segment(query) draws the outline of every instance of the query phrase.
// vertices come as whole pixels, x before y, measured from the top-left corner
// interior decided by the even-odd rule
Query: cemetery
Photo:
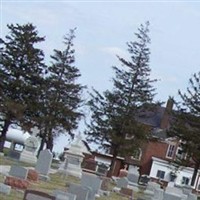
[[[84,200],[142,200],[198,200],[198,194],[188,187],[176,187],[172,184],[169,184],[165,187],[149,177],[145,176],[139,177],[139,173],[135,170],[129,171],[125,168],[121,169],[118,176],[107,177],[105,170],[101,165],[96,172],[96,173],[83,169],[81,164],[82,164],[84,156],[83,152],[87,151],[81,147],[81,137],[78,136],[65,153],[65,159],[56,165],[51,152],[46,149],[41,151],[37,159],[34,155],[38,145],[33,135],[25,141],[25,147],[21,152],[21,156],[14,158],[8,155],[0,155],[0,194],[1,200]],[[32,159],[26,158],[26,155],[32,155]],[[35,144],[32,143],[34,140]]]

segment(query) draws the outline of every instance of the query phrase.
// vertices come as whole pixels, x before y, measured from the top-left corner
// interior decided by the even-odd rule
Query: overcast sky
[[[45,53],[47,62],[54,49],[63,49],[63,36],[71,29],[77,27],[76,33],[76,37],[74,41],[75,47],[76,66],[80,71],[82,75],[80,79],[81,84],[87,85],[89,90],[93,87],[100,91],[111,88],[111,79],[113,75],[112,66],[119,66],[120,64],[117,59],[116,54],[127,58],[127,42],[136,40],[134,35],[139,25],[148,21],[150,22],[150,34],[151,42],[150,49],[151,53],[150,60],[150,66],[152,70],[152,78],[156,78],[160,80],[154,85],[157,89],[157,94],[156,99],[165,102],[170,95],[176,98],[178,89],[184,91],[188,85],[188,81],[192,74],[200,70],[200,1],[100,1],[64,1],[54,0],[50,1],[34,0],[21,1],[1,0],[0,11],[1,38],[8,34],[7,24],[14,23],[24,24],[29,22],[36,26],[40,36],[45,36],[46,40],[41,46]],[[62,137],[56,141],[54,151],[60,151],[68,144],[67,140]]]

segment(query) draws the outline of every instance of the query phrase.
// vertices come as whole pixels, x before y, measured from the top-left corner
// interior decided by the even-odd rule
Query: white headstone
[[[65,169],[62,169],[65,174],[74,176],[80,178],[81,178],[82,174],[81,164],[83,160],[84,156],[83,151],[82,153],[81,139],[81,135],[79,134],[69,148],[70,149],[65,152],[65,166],[64,164]]]
[[[37,137],[33,136],[31,136],[25,140],[25,147],[20,155],[20,156],[19,160],[24,162],[31,163],[35,164],[37,162],[36,151],[39,145],[39,141],[38,141]]]

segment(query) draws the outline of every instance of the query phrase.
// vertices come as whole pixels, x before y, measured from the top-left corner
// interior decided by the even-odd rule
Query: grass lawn
[[[54,173],[56,174],[50,174],[49,173],[50,181],[42,181],[40,180],[36,182],[31,182],[29,189],[40,190],[38,191],[43,191],[49,194],[52,194],[53,190],[58,189],[60,189],[64,191],[67,191],[67,185],[69,185],[69,183],[79,183],[80,181],[79,179],[71,176],[69,176],[65,178],[61,177],[59,173]],[[23,199],[24,191],[18,190],[16,189],[12,189],[10,195],[7,195],[0,193],[0,200],[21,200]],[[25,167],[33,167],[33,164],[32,166],[29,164],[10,159],[11,158],[0,156],[0,165],[19,165]],[[120,195],[116,193],[112,192],[111,191],[110,196],[103,196],[96,199],[100,200],[126,200],[129,198]],[[4,178],[5,179],[4,175],[0,174],[0,182],[4,182]],[[109,187],[111,190],[114,186],[114,184],[112,183],[110,183]]]
[[[52,194],[53,190],[58,189],[65,191],[67,191],[67,185],[69,185],[69,183],[79,183],[80,181],[79,179],[71,176],[69,176],[65,178],[61,177],[60,174],[56,173],[54,174],[50,174],[50,181],[43,181],[31,182],[29,189],[40,190],[38,191],[43,191],[49,194]],[[24,191],[16,190],[17,189],[12,189],[10,195],[5,195],[1,193],[0,194],[0,200],[21,200],[23,199]],[[0,156],[0,165],[18,165],[26,167],[32,167],[34,166],[29,164],[10,159],[11,158]],[[99,200],[128,200],[128,198],[121,195],[117,193],[112,192],[111,191],[110,196],[102,196],[98,198],[95,199]],[[0,174],[0,183],[4,182],[4,175]],[[142,192],[138,192],[140,193],[134,194],[135,200],[136,198],[137,197],[142,196]],[[109,186],[110,190],[115,186],[112,182]],[[53,164],[52,168],[55,168]],[[200,198],[197,199],[200,200]]]

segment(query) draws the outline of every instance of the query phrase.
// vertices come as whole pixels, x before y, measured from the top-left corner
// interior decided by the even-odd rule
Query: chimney
[[[170,97],[167,102],[167,104],[162,117],[161,119],[160,128],[163,129],[167,129],[169,125],[169,120],[172,110],[174,101],[173,98]]]

